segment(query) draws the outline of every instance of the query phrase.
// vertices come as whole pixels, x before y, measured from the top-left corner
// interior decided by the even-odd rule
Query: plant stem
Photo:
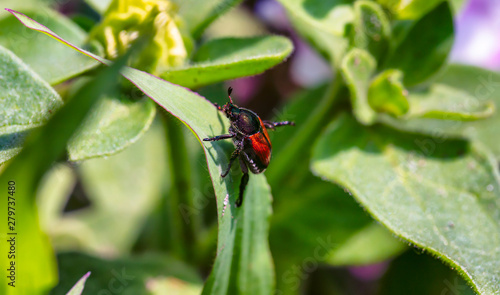
[[[292,164],[301,157],[308,156],[310,148],[315,138],[318,135],[332,110],[338,100],[340,92],[344,86],[340,73],[336,73],[334,82],[330,83],[324,95],[305,123],[301,125],[295,135],[287,144],[287,148],[283,150],[271,163],[273,167],[266,174],[267,179],[271,187],[276,187],[282,183],[287,176],[287,171],[295,166]]]

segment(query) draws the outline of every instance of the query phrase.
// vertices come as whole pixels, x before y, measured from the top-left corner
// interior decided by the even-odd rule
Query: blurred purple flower
[[[285,10],[281,4],[275,0],[258,0],[255,6],[255,12],[258,17],[266,23],[277,29],[285,31],[290,29],[291,27],[290,23],[286,14]]]
[[[456,32],[455,41],[451,56],[451,61],[475,65],[495,70],[500,70],[500,1],[496,0],[469,0],[463,7],[462,11],[458,15],[455,21]]]
[[[288,19],[285,9],[277,0],[261,0],[256,3],[255,10],[258,17],[273,28],[282,31],[287,32],[294,43],[294,54],[291,60],[290,69],[290,74],[293,81],[297,84],[304,87],[309,87],[317,85],[331,79],[332,73],[330,66],[320,55],[298,36],[293,27]]]
[[[234,88],[234,94],[233,96],[238,98],[238,104],[243,104],[241,105],[247,104],[249,100],[257,94],[258,90],[262,83],[262,75],[256,75],[258,76],[253,76],[240,78],[232,80],[230,83],[226,83],[226,88],[230,86]]]
[[[382,263],[370,264],[372,265],[358,266],[352,266],[348,268],[351,274],[361,280],[366,281],[373,281],[381,278],[382,276],[386,271],[388,267],[389,263],[387,262],[380,262]]]

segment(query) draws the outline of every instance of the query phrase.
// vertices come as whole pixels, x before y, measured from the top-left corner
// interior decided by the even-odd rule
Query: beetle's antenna
[[[228,96],[230,100],[230,103],[233,104],[232,97],[231,99],[231,94],[233,89],[234,88],[230,87],[228,89]]]

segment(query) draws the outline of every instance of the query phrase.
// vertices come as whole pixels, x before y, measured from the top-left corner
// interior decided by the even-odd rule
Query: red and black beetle
[[[204,138],[203,141],[216,141],[231,138],[236,149],[232,154],[227,169],[221,176],[224,177],[229,173],[231,166],[235,159],[239,157],[240,166],[243,173],[240,184],[239,197],[236,202],[237,207],[242,205],[244,191],[249,179],[248,168],[253,174],[258,174],[264,172],[268,166],[271,158],[272,145],[268,134],[267,129],[273,130],[277,127],[287,125],[294,125],[294,122],[286,121],[280,122],[262,121],[259,116],[252,111],[238,106],[234,104],[231,98],[232,87],[229,87],[228,94],[230,101],[221,107],[214,103],[218,110],[222,111],[231,122],[231,126],[229,129],[229,134],[221,135],[210,138]]]

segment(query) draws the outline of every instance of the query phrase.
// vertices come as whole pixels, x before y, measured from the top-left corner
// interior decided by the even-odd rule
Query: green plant
[[[101,25],[93,26],[89,35],[70,21],[35,0],[0,18],[0,69],[3,106],[0,112],[0,162],[5,162],[0,179],[1,192],[7,192],[9,180],[16,179],[16,215],[19,220],[18,232],[31,240],[18,240],[18,252],[31,254],[17,258],[19,286],[10,290],[5,277],[0,280],[5,292],[44,293],[57,283],[53,247],[59,254],[60,283],[53,292],[65,292],[89,270],[84,293],[94,294],[109,287],[116,273],[131,280],[119,291],[126,294],[151,293],[163,294],[174,289],[186,293],[223,294],[292,294],[298,292],[303,280],[309,278],[321,265],[344,266],[377,263],[402,254],[408,243],[436,256],[456,270],[478,294],[500,294],[499,146],[497,133],[500,117],[495,110],[500,102],[499,74],[468,66],[445,64],[453,39],[453,8],[459,1],[318,1],[281,0],[296,30],[325,56],[336,76],[330,83],[298,93],[284,108],[279,120],[294,120],[297,126],[273,134],[273,160],[265,174],[251,175],[243,206],[235,208],[240,172],[221,178],[231,151],[230,142],[200,142],[202,138],[225,133],[230,124],[203,96],[189,90],[235,78],[261,73],[284,60],[292,51],[291,41],[283,37],[226,38],[200,42],[205,27],[239,0],[172,1],[166,9],[155,0],[128,1],[141,9],[138,18],[126,17],[126,26],[108,9]],[[82,184],[93,204],[88,213],[62,214],[67,193],[77,182]],[[402,268],[399,261],[414,259],[406,254],[396,260],[380,284],[384,294],[408,293],[404,285],[395,283]],[[125,66],[120,72],[127,81],[115,82],[121,58],[135,40],[145,43],[126,62],[145,71]],[[76,248],[91,253],[118,257],[109,261],[79,253],[63,253]],[[340,292],[338,281],[317,287],[331,293]],[[452,275],[443,267],[431,280],[448,280]],[[164,14],[169,14],[166,33],[155,21]],[[106,28],[131,28],[123,34],[106,35]],[[74,51],[39,33],[26,31],[22,25],[60,40]],[[209,173],[199,167],[201,144]],[[442,293],[447,286],[433,287],[419,292]],[[422,261],[421,272],[436,268],[433,263]],[[198,272],[212,268],[204,284]],[[216,206],[207,199],[213,185]],[[63,163],[67,160],[79,163],[75,169]],[[158,34],[173,42],[157,43]],[[116,66],[98,68],[117,58]],[[50,243],[38,224],[49,231]],[[98,9],[104,2],[88,1]],[[118,90],[110,92],[108,85],[118,85]],[[58,84],[75,77],[72,83]],[[48,84],[55,85],[62,97]],[[66,146],[67,157],[60,157]],[[37,47],[41,52],[25,49]],[[5,209],[0,218],[7,219]],[[371,214],[366,214],[356,201]]]

